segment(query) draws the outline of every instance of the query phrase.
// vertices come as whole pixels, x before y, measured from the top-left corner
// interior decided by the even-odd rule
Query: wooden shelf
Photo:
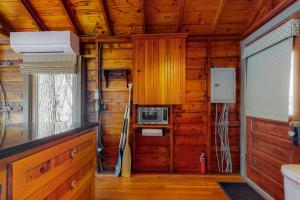
[[[173,126],[168,124],[167,125],[161,124],[144,124],[142,125],[140,124],[135,123],[131,126],[136,129],[139,128],[165,128],[169,129],[173,128]]]
[[[174,149],[173,144],[174,146],[173,129],[174,129],[173,122],[173,107],[169,105],[169,124],[144,124],[142,125],[137,123],[137,109],[138,105],[133,105],[132,128],[133,126],[133,171],[148,172],[173,172],[173,163]],[[141,136],[141,128],[165,129],[163,136],[154,137],[150,136]],[[152,160],[153,162],[153,157],[157,157],[158,158],[156,166],[151,166]]]

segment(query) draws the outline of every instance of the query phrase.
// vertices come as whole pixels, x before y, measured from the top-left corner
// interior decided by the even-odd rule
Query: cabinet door
[[[183,103],[184,99],[185,85],[185,38],[167,38],[165,39],[159,39],[159,66],[160,74],[159,72],[160,95],[161,95],[160,104],[179,104]]]
[[[139,39],[134,41],[134,91],[133,89],[134,97],[134,104],[159,104],[161,96],[159,86],[160,85],[159,80],[159,62],[158,58],[159,54],[159,41],[154,39]]]
[[[159,62],[159,41],[155,39],[149,39],[145,40],[145,58],[144,69],[141,74],[144,80],[144,97],[143,95],[144,103],[142,104],[160,104],[161,100],[160,86],[159,77],[160,79]]]
[[[134,39],[133,52],[133,58],[134,56],[133,63],[134,66],[133,71],[133,103],[136,104],[143,104],[145,100],[144,101],[145,91],[144,89],[145,83],[143,76],[143,72],[145,67],[145,40],[141,39],[136,39],[135,41]]]
[[[180,104],[184,101],[185,81],[185,38],[172,38],[165,37],[161,38],[134,39],[134,103],[147,105]]]

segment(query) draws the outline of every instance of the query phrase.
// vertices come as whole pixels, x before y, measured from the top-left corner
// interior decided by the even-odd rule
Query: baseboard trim
[[[244,177],[245,181],[258,192],[261,196],[267,200],[275,200],[275,199],[260,187],[253,181],[247,177]]]

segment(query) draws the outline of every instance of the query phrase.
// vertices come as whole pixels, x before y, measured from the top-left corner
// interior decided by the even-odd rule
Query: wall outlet
[[[99,93],[98,89],[95,89],[94,95],[94,99],[99,99]]]

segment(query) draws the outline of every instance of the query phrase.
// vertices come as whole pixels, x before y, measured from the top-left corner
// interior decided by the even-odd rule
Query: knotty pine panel
[[[97,75],[98,71],[97,67],[96,58],[90,54],[88,54],[89,53],[96,51],[91,49],[96,48],[95,44],[91,43],[89,44],[82,44],[81,47],[82,48],[81,51],[84,51],[87,53],[85,56],[84,54],[84,66],[82,66],[87,68],[87,96],[88,106],[87,104],[88,112],[88,121],[93,122],[97,122],[97,113],[95,110],[95,106],[96,100],[95,102],[94,95],[95,91],[97,88],[97,82],[98,78]],[[85,49],[86,48],[90,49],[87,51],[86,52]]]
[[[291,139],[287,133],[290,128],[288,122],[283,122],[247,117],[247,123],[246,127],[247,133],[247,176],[272,196],[276,199],[284,199],[283,177],[281,173],[281,166],[285,164],[294,163],[292,164],[300,163],[299,155],[300,149],[292,145]]]
[[[187,42],[186,63],[186,90],[185,103],[174,107],[174,172],[199,172],[199,159],[202,152],[207,154],[206,141],[206,122],[207,118],[206,91],[207,78],[206,71],[206,59],[207,53],[206,46],[206,42]]]
[[[169,156],[160,156],[148,155],[144,155],[142,156],[136,156],[136,160],[134,161],[135,165],[135,171],[139,171],[148,172],[146,171],[153,172],[161,172],[163,171],[168,172],[169,170],[169,162],[170,164]]]
[[[207,128],[206,123],[208,119],[206,116],[208,111],[207,104],[207,79],[206,69],[207,53],[207,42],[187,42],[186,75],[186,100],[185,104],[174,107],[174,119],[177,123],[174,123],[174,139],[177,143],[175,149],[174,166],[174,170],[180,172],[198,172],[199,157],[201,152],[207,152],[203,145],[206,140],[206,132]],[[122,125],[122,117],[128,98],[128,94],[125,81],[119,80],[113,80],[110,84],[108,88],[103,87],[103,98],[107,108],[104,114],[104,120],[108,122],[103,124],[104,139],[105,148],[108,148],[105,152],[105,162],[107,170],[114,167],[119,140],[119,136]],[[132,43],[126,43],[124,44],[105,44],[103,47],[103,69],[132,69]],[[96,47],[95,43],[85,43],[81,45],[81,51],[85,58],[85,65],[88,71],[88,112],[90,121],[96,121],[94,92],[97,87],[97,73],[98,67],[96,61]],[[212,44],[217,49],[212,48],[213,55],[216,56],[211,58],[213,64],[219,66],[239,66],[239,60],[238,53],[235,41],[224,42],[220,41]],[[16,99],[22,103],[23,97],[22,91],[8,85],[9,90],[7,93],[8,98]],[[144,147],[138,146],[143,153],[147,154],[163,151],[162,149],[166,149],[164,141],[162,146],[154,146],[152,151],[149,146]],[[1,52],[0,56],[11,59],[12,58],[19,59],[18,55],[14,55],[12,51],[1,48]],[[234,148],[239,146],[238,139],[239,141],[239,121],[235,121],[233,125],[237,126],[234,131],[238,134],[233,134],[232,139],[236,145]],[[235,119],[238,119],[239,108],[238,104],[233,104],[231,111]],[[187,153],[185,157],[190,157],[188,164],[184,164],[183,154],[176,153],[176,149]],[[183,149],[195,146],[199,150],[189,153]],[[5,71],[5,77],[10,76],[15,77],[15,72],[11,73]],[[239,163],[238,152],[232,158],[237,160],[233,163]],[[20,73],[14,81],[22,81]],[[212,161],[212,171],[217,170],[216,166]],[[225,53],[221,51],[233,51]],[[16,119],[22,117],[16,115]],[[238,171],[239,167],[234,168]]]
[[[165,146],[137,146],[136,148],[137,156],[142,155],[152,155],[157,156],[159,155],[164,156],[168,156],[169,154],[169,148]]]
[[[183,92],[185,88],[185,38],[179,35],[178,37],[174,36],[175,37],[149,38],[134,38],[134,45],[135,52],[134,57],[134,81],[136,87],[134,91],[134,104],[154,105],[155,104],[161,105],[176,104],[181,104],[185,94]]]
[[[178,123],[174,124],[175,131],[175,135],[194,134],[200,134],[202,135],[206,133],[206,123],[197,123],[192,125],[189,123],[183,124],[185,123]]]
[[[190,145],[176,145],[174,148],[174,164],[176,167],[176,171],[185,172],[200,172],[200,167],[199,162],[195,162],[195,160],[199,160],[199,156],[202,152],[206,153],[206,145],[192,145],[188,144]]]
[[[24,83],[23,76],[20,71],[18,66],[1,66],[0,69],[0,80],[6,93],[7,100],[7,104],[11,106],[15,106],[22,105],[23,107],[23,87]],[[12,50],[9,45],[0,45],[0,61],[16,61],[20,59],[22,58]],[[9,116],[10,120],[10,123],[22,123],[23,121],[23,112],[21,111],[11,111]],[[0,117],[0,121],[2,121],[2,114]]]
[[[213,103],[210,109],[208,106],[209,99],[207,90],[209,86],[208,72],[209,68],[207,61],[211,59],[211,66],[215,65],[221,67],[237,67],[237,88],[239,84],[239,41],[213,41],[209,43],[205,41],[201,42],[198,42],[187,42],[186,75],[186,101],[184,105],[174,107],[174,135],[175,149],[174,166],[174,170],[178,172],[199,172],[199,157],[202,152],[207,153],[207,151],[211,151],[211,166],[208,171],[215,172],[218,170],[216,160],[214,146],[214,134],[213,125],[211,128],[211,133],[207,132],[209,130],[207,126],[210,119],[210,124],[214,124],[214,107]],[[240,124],[239,119],[239,101],[236,103],[230,105],[230,111],[229,118],[230,122],[229,133],[230,142],[232,150],[232,156],[234,172],[239,172],[239,128]],[[209,135],[211,136],[211,150],[206,146]],[[203,147],[198,149],[198,151],[186,151],[190,148],[196,148],[199,147]],[[237,89],[237,101],[239,99],[239,89]],[[184,154],[179,154],[178,151],[187,152]],[[208,53],[208,48],[211,48],[211,54]],[[208,113],[212,113],[210,118],[208,118]]]
[[[102,86],[103,92],[103,100],[106,106],[106,110],[104,111],[102,120],[103,124],[102,128],[103,134],[103,139],[105,148],[104,155],[105,165],[105,169],[110,170],[114,168],[116,160],[116,154],[117,152],[122,125],[124,115],[125,107],[128,102],[128,90],[125,78],[118,78],[110,79],[109,85],[107,88],[103,77],[103,82]],[[132,69],[133,57],[132,59],[133,54],[132,43],[124,43],[120,44],[103,44],[103,50],[102,59],[103,69]]]
[[[240,113],[240,81],[240,68],[239,57],[240,52],[239,41],[216,41],[211,43],[212,47],[212,56],[211,61],[213,66],[220,67],[236,67],[236,103],[230,104],[229,115],[229,136],[233,167],[233,172],[239,172],[240,158],[239,154],[240,150],[240,121],[239,117]],[[212,124],[211,133],[211,139],[212,151],[213,151],[211,163],[212,167],[212,171],[217,172],[217,164],[215,155],[214,138],[215,108],[215,104],[212,104],[211,109],[211,126]],[[222,108],[220,104],[218,106],[218,116],[220,116]]]
[[[197,145],[205,143],[205,136],[206,124],[205,126],[207,108],[206,103],[206,73],[205,75],[206,52],[205,43],[198,42],[194,42],[188,45],[187,55],[189,55],[187,59],[187,78],[186,104],[174,107],[174,118],[176,122],[175,127],[175,136],[174,140],[179,144],[183,146],[188,146],[185,144],[193,144]],[[118,144],[123,112],[128,99],[128,95],[125,87],[126,83],[119,80],[111,82],[109,88],[104,88],[103,97],[108,109],[104,114],[104,121],[108,121],[103,126],[105,147],[108,148],[106,159],[106,163],[108,168],[114,167],[115,157],[112,151],[116,151]],[[132,52],[132,44],[108,44],[104,46],[104,53],[103,58],[104,68],[109,69],[123,68],[132,69],[132,58],[130,59]],[[86,61],[85,65],[88,70],[89,120],[96,121],[96,114],[94,108],[95,103],[94,99],[94,91],[97,87],[97,73],[96,52],[94,43],[87,43],[82,45],[82,51]],[[238,64],[238,58],[232,57],[217,57],[211,59],[218,65],[224,64],[225,65],[233,65]],[[8,85],[8,97],[16,98],[21,101],[23,98],[22,91],[12,86]],[[174,159],[176,171],[176,164],[183,171],[188,171],[187,169],[193,171],[192,167],[186,169],[182,168],[181,157],[178,153]],[[10,76],[15,77],[15,72],[9,76],[9,72],[5,72],[6,80]],[[18,75],[14,81],[22,81],[22,76]],[[194,152],[191,160],[198,163]],[[7,53],[11,59],[14,57],[11,53]],[[192,136],[181,136],[188,133]],[[154,148],[165,148],[163,145]],[[215,54],[223,56],[220,52]],[[201,153],[197,151],[197,156]],[[119,63],[123,63],[126,61],[125,65]],[[12,81],[14,79],[8,79]],[[225,49],[217,47],[220,49]]]

